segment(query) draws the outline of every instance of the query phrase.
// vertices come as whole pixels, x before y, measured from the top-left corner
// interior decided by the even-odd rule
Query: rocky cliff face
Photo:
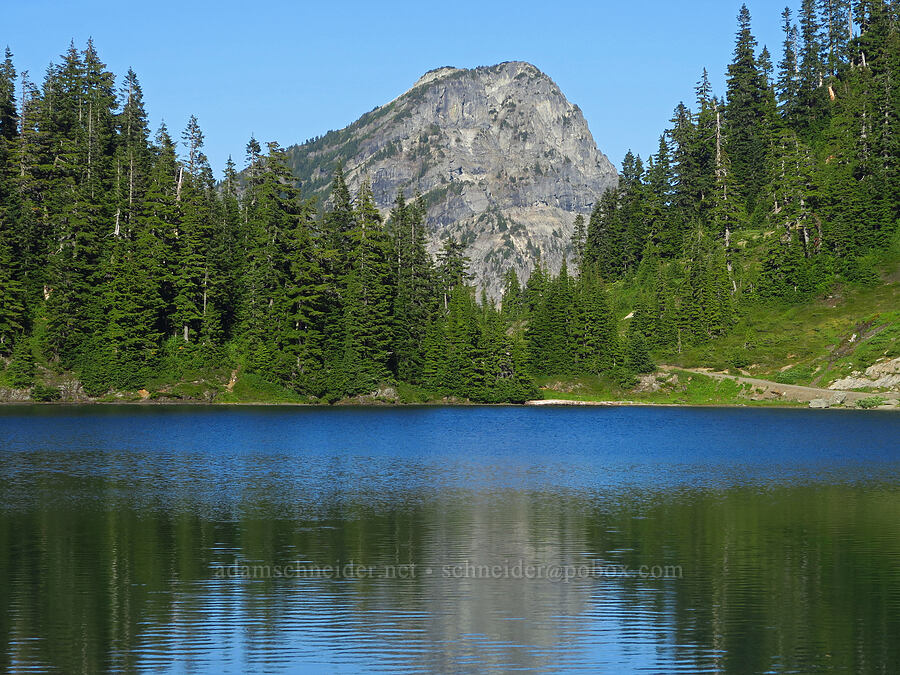
[[[439,249],[442,240],[451,235],[466,244],[477,284],[498,297],[503,273],[512,266],[524,282],[538,257],[555,272],[568,252],[575,215],[588,213],[599,196],[618,181],[615,169],[597,147],[579,108],[568,101],[553,81],[531,64],[519,61],[468,70],[447,67],[428,72],[410,90],[393,101],[370,112],[348,127],[289,149],[292,165],[306,192],[326,195],[337,163],[342,162],[352,189],[369,179],[379,207],[388,212],[400,189],[409,197],[420,191],[426,199],[432,251]]]

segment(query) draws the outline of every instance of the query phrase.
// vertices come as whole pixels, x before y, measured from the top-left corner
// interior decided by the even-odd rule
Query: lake
[[[455,407],[363,408],[113,406],[0,406],[0,667],[7,671],[318,672],[554,672],[900,672],[900,416],[895,413],[761,409]]]

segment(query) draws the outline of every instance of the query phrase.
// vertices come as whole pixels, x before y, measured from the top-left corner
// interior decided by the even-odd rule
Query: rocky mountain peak
[[[342,162],[351,189],[369,180],[378,206],[387,213],[401,189],[409,198],[419,191],[426,201],[432,249],[438,250],[444,238],[453,236],[467,245],[477,284],[498,297],[505,270],[513,266],[524,281],[538,259],[555,273],[569,252],[569,243],[576,214],[587,214],[601,194],[618,182],[615,168],[598,149],[580,109],[568,101],[555,83],[531,63],[513,61],[474,69],[443,67],[425,73],[408,91],[387,104],[370,111],[348,127],[289,149],[292,165],[306,193],[326,194],[336,166]]]
[[[413,85],[412,89],[428,84],[442,78],[463,71],[461,69],[450,66],[445,66],[428,71]]]

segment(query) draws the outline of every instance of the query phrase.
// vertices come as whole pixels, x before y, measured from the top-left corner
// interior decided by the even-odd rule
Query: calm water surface
[[[0,407],[0,667],[6,671],[315,672],[551,671],[620,672],[900,672],[900,416],[892,413],[782,410],[625,408],[433,408],[365,409],[114,407]]]

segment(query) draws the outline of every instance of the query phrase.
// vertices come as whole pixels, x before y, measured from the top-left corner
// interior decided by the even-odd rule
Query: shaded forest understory
[[[753,38],[749,12],[742,8],[724,97],[714,96],[704,70],[691,106],[679,103],[653,157],[625,156],[618,188],[601,195],[590,218],[577,217],[570,264],[553,277],[539,265],[527,281],[509,271],[499,303],[475,291],[463,247],[450,239],[435,260],[427,252],[422,200],[400,194],[388,218],[382,218],[366,185],[352,195],[338,171],[327,204],[305,199],[278,144],[249,141],[242,173],[230,159],[222,181],[216,181],[203,153],[204,135],[193,117],[177,143],[164,125],[151,135],[137,76],[129,70],[119,87],[90,41],[82,51],[72,46],[37,86],[26,73],[17,73],[9,50],[0,68],[0,389],[28,392],[33,400],[142,398],[238,401],[439,400],[518,403],[541,396],[540,387],[612,398],[632,396],[640,374],[655,372],[657,363],[708,367],[820,386],[900,354],[900,230],[900,3],[896,0],[803,0],[796,20],[787,9],[779,64]],[[712,392],[704,402],[729,399],[730,394]]]

